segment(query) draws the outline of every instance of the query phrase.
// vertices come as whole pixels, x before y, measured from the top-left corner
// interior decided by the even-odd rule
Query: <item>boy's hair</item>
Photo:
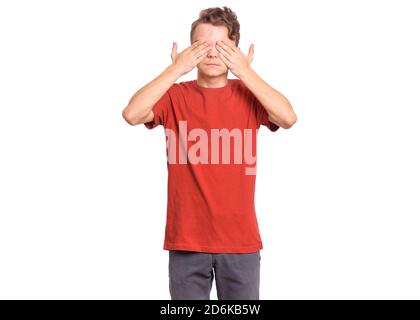
[[[238,21],[235,13],[228,7],[224,6],[223,8],[217,7],[213,7],[201,10],[199,14],[199,18],[191,24],[190,41],[192,44],[193,34],[198,24],[202,23],[206,23],[211,24],[215,26],[223,26],[227,27],[228,31],[228,38],[235,41],[235,45],[238,46],[240,37],[240,25]]]

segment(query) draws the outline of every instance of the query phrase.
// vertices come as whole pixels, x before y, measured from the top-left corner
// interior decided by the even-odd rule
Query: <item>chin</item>
[[[205,68],[199,68],[199,71],[200,73],[209,77],[214,77],[223,75],[227,73],[227,70],[222,69],[218,70],[209,70]]]
[[[225,74],[224,72],[203,72],[201,73],[209,77],[217,77],[221,76]]]

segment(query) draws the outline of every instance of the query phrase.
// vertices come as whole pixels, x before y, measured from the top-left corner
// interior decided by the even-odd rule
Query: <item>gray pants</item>
[[[210,300],[210,293],[214,277],[216,282],[217,295],[219,300],[259,300],[260,270],[260,264],[261,256],[259,251],[252,253],[210,253],[187,251],[173,250],[169,250],[169,289],[172,300]]]

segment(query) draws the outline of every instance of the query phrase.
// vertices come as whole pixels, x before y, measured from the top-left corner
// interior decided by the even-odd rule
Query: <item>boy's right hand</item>
[[[171,52],[172,64],[178,68],[183,75],[189,72],[193,69],[205,58],[207,53],[211,48],[206,41],[202,40],[201,41],[197,40],[190,46],[185,49],[181,52],[177,54],[177,43],[175,42],[173,43],[172,54]]]

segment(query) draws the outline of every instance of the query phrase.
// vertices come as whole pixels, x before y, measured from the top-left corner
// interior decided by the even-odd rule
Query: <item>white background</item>
[[[261,299],[420,299],[419,108],[420,62],[418,2],[412,1],[151,1],[92,1],[5,1],[0,4],[0,151],[0,299],[169,299],[168,278],[168,252],[162,249],[166,216],[167,176],[164,127],[149,130],[143,126],[129,126],[120,114],[135,91],[156,77],[169,65],[172,42],[177,41],[180,51],[189,45],[190,26],[202,8],[227,5],[237,13],[241,26],[240,49],[247,53],[251,43],[255,44],[253,67],[262,78],[289,99],[299,120],[290,130],[280,129],[274,134],[264,127],[259,134],[256,208],[264,248],[261,252]],[[196,79],[196,69],[178,80]],[[216,299],[215,283],[211,298]]]

